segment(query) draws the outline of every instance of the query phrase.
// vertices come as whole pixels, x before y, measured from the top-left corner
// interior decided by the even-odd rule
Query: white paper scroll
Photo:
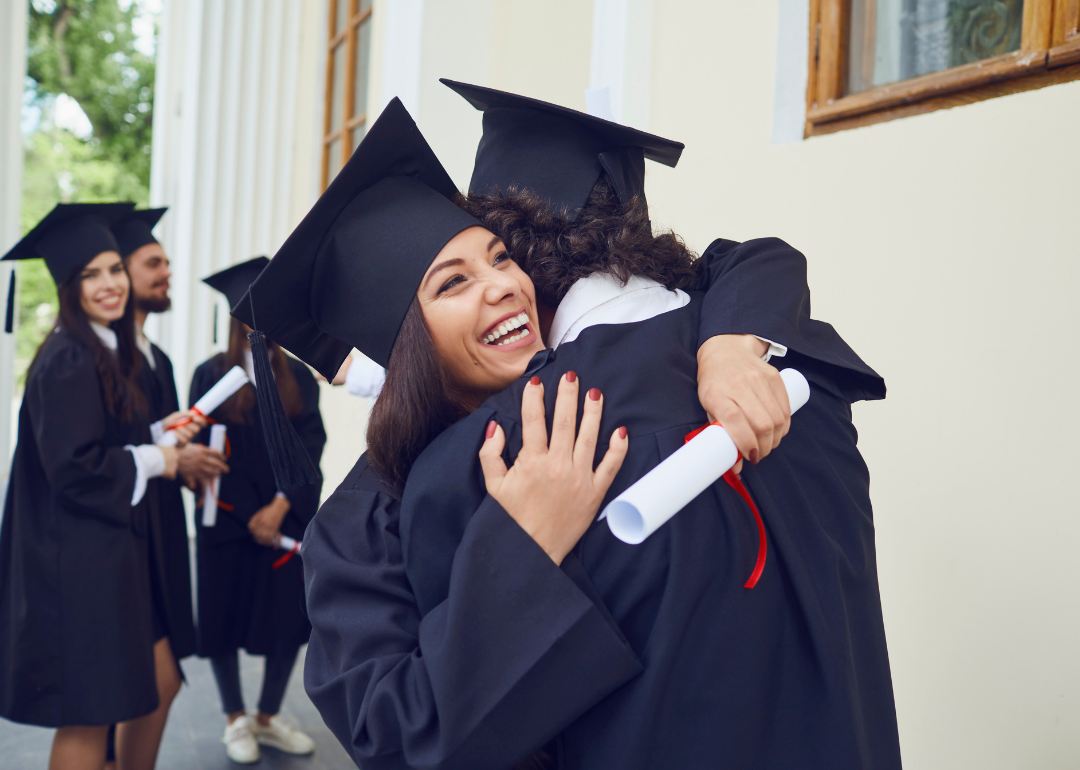
[[[204,492],[204,497],[202,523],[203,527],[212,527],[216,526],[216,520],[220,490],[220,476],[216,476],[213,480],[206,484]],[[211,426],[209,444],[210,448],[224,454],[226,443],[226,425],[215,424]]]
[[[280,535],[278,547],[283,550],[290,551],[299,550],[299,543],[294,539],[288,536]]]
[[[192,409],[204,416],[208,415],[219,407],[249,381],[248,375],[242,367],[234,366],[198,400]],[[175,446],[177,442],[175,434],[168,430],[156,443],[160,446]]]
[[[629,544],[640,544],[707,488],[721,478],[737,461],[739,452],[725,429],[712,424],[658,465],[610,503],[600,517],[607,519],[611,532],[619,539]],[[784,369],[780,374],[786,386],[792,413],[803,406],[809,398],[809,386],[804,376],[794,369]]]

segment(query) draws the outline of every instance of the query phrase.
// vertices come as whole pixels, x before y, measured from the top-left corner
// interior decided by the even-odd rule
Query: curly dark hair
[[[494,194],[482,195],[470,194],[465,205],[466,210],[502,239],[508,250],[533,281],[538,299],[550,307],[557,307],[575,281],[597,272],[610,273],[624,283],[635,275],[651,278],[671,290],[693,286],[697,276],[696,257],[676,234],[667,231],[654,236],[646,207],[636,197],[624,206],[605,180],[599,179],[577,220],[572,219],[569,211],[554,209],[532,192],[512,187]]]

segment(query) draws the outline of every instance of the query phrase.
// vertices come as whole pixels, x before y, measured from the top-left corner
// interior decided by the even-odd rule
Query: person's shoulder
[[[156,344],[151,342],[151,349],[157,362],[171,370],[173,369],[170,357]]]
[[[81,376],[84,370],[95,366],[93,352],[85,343],[63,328],[55,328],[44,340],[34,362],[33,370],[27,376],[32,377],[44,375]]]
[[[396,534],[400,503],[386,490],[385,486],[367,462],[365,452],[337,488],[323,504],[309,525],[304,539],[306,551],[317,543],[344,543],[370,528],[381,530],[392,529]]]
[[[215,377],[219,378],[224,373],[225,357],[225,353],[218,353],[198,365],[194,371],[194,378],[197,379]]]

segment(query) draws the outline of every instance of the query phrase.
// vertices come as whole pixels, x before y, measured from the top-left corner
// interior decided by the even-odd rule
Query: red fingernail
[[[576,373],[572,371],[568,371],[565,375],[567,382],[571,383],[575,382],[577,378]]]
[[[599,401],[601,397],[601,393],[597,388],[593,388],[588,391],[588,398],[593,401]]]
[[[535,386],[540,385],[540,378],[537,376],[533,376],[530,380],[530,384]]]
[[[758,451],[755,449],[751,449],[748,458],[752,464],[757,464],[758,460]]]
[[[496,428],[496,422],[493,420],[488,423],[486,434],[486,439],[490,439],[494,436]]]
[[[627,430],[625,426],[621,426],[618,430],[621,439],[625,439],[627,435]]]

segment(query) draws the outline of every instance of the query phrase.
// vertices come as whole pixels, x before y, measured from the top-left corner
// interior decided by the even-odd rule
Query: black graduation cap
[[[125,259],[138,249],[145,245],[158,242],[151,231],[168,209],[164,207],[155,209],[133,210],[124,218],[114,224],[112,228],[119,247],[119,253]]]
[[[470,191],[477,194],[488,194],[512,187],[530,190],[557,208],[566,209],[575,220],[600,176],[604,174],[624,205],[636,195],[643,205],[647,205],[644,189],[645,158],[674,168],[685,145],[620,124],[547,102],[489,88],[452,81],[444,78],[442,82],[483,113],[483,134],[477,150]]]
[[[238,264],[202,279],[205,284],[225,295],[230,307],[238,305],[251,285],[263,270],[271,261],[265,256],[259,256]]]
[[[401,325],[426,270],[443,247],[458,233],[480,223],[454,203],[458,190],[399,99],[390,102],[346,164],[254,283],[248,297],[233,307],[232,313],[331,379],[354,346],[380,365],[386,366]]]
[[[0,260],[43,259],[55,283],[61,286],[98,255],[107,251],[120,251],[111,226],[134,209],[135,204],[130,202],[114,203],[92,203],[58,204]],[[7,305],[5,329],[9,334],[13,327],[15,276],[12,270]]]
[[[347,163],[233,309],[231,314],[255,330],[249,336],[257,382],[271,381],[264,335],[332,380],[353,346],[385,367],[403,321],[426,270],[444,246],[459,232],[481,224],[453,202],[459,192],[399,99],[394,98],[374,123]],[[315,472],[278,399],[276,389],[257,387],[263,429],[278,487],[286,491],[309,482]]]

